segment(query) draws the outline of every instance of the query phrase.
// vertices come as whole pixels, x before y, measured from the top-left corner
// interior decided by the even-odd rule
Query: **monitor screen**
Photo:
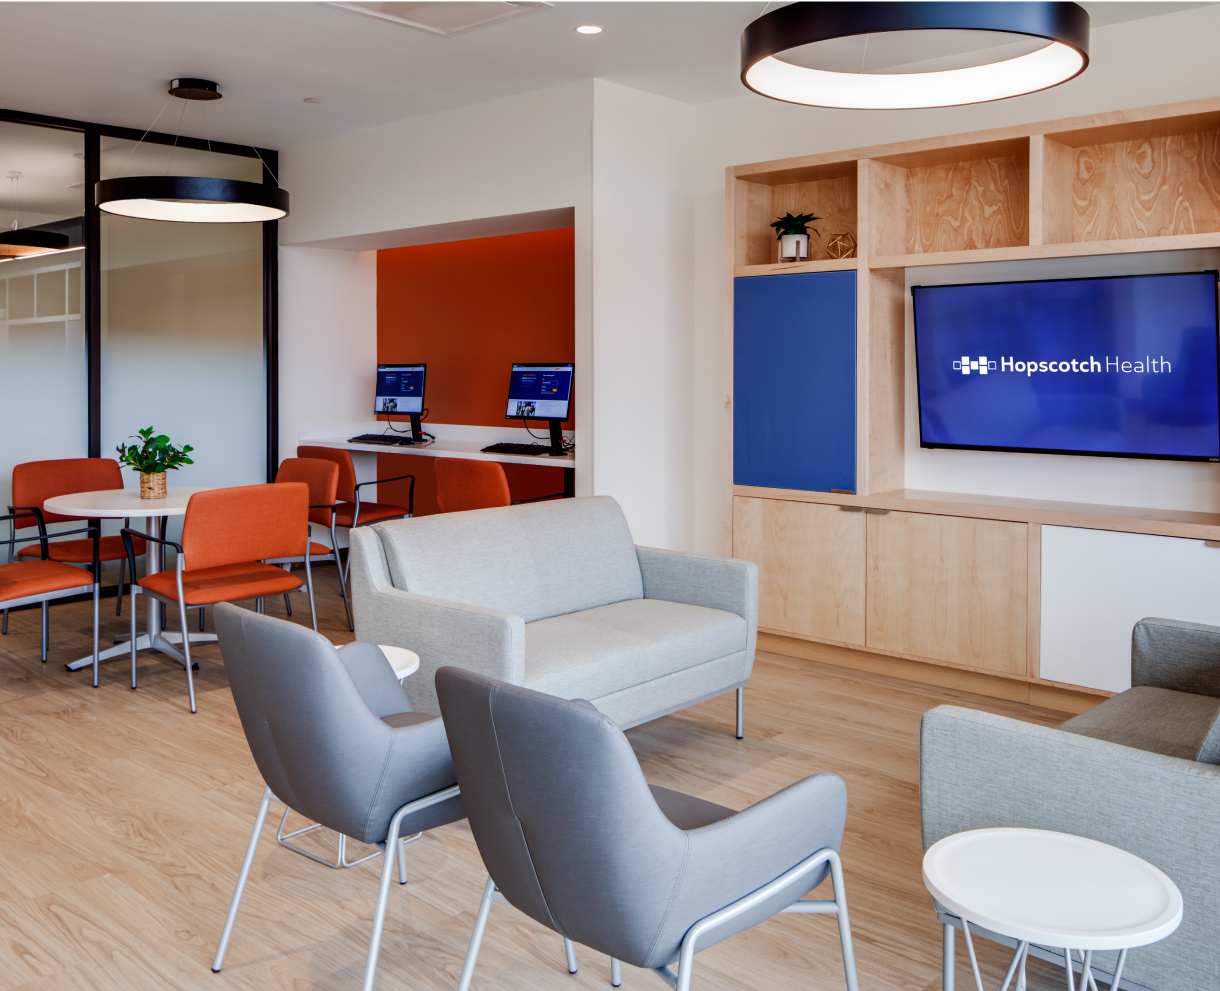
[[[513,364],[511,373],[506,418],[567,420],[569,416],[569,405],[574,367],[573,363],[559,364]]]
[[[981,284],[913,287],[921,446],[1183,460],[1220,461],[1220,384],[1217,341],[1217,271],[1197,273]]]
[[[377,384],[375,406],[375,414],[420,414],[423,410],[426,364],[378,364],[377,369]]]

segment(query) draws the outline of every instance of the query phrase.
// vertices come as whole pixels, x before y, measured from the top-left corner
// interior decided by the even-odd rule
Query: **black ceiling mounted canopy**
[[[253,223],[277,220],[287,215],[289,210],[289,193],[278,187],[278,182],[262,183],[213,177],[167,175],[153,176],[114,177],[98,181],[94,187],[97,207],[107,213],[135,218],[177,222],[215,223]],[[222,99],[218,84],[211,80],[192,77],[181,77],[171,80],[168,91],[172,97],[197,102],[208,102]],[[256,157],[262,158],[255,147]],[[271,174],[265,162],[264,169]]]
[[[741,38],[741,82],[756,93],[779,100],[815,106],[861,109],[898,109],[960,105],[1007,98],[1055,86],[1083,72],[1088,63],[1089,15],[1074,2],[796,2],[763,15],[748,25]],[[1024,56],[957,69],[906,73],[849,73],[805,68],[775,58],[782,53],[806,45],[854,36],[921,30],[970,30],[1019,35],[1046,40],[1047,45]]]

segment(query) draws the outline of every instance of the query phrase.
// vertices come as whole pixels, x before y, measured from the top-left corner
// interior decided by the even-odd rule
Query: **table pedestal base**
[[[166,654],[185,667],[185,657],[180,649],[182,638],[180,633],[161,632],[152,634],[142,633],[136,638],[136,651],[150,649],[157,650]],[[115,638],[122,641],[99,652],[99,661],[105,661],[130,657],[131,649],[128,634],[122,634]],[[213,643],[219,638],[214,634],[191,633],[190,645]],[[93,662],[92,654],[65,665],[68,670],[75,671],[91,666]]]

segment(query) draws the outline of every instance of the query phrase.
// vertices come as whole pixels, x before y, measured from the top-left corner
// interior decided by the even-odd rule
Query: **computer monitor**
[[[375,406],[375,414],[410,415],[413,439],[417,442],[422,441],[421,415],[423,411],[426,371],[426,364],[395,363],[391,364],[378,364]]]
[[[561,425],[569,416],[574,364],[570,363],[514,363],[511,370],[506,419],[534,419],[547,420],[550,428],[552,455],[559,456],[563,455]]]

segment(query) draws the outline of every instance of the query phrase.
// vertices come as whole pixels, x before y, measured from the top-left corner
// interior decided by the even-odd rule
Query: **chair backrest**
[[[399,712],[411,711],[392,670],[378,650],[375,664],[361,665],[355,678],[348,662],[362,660],[351,645],[340,654],[325,638],[305,627],[222,602],[215,607],[215,622],[224,663],[242,725],[259,771],[277,798],[304,816],[365,842],[383,840],[401,782],[385,782],[386,766],[396,748],[395,731],[380,717],[393,713],[370,709],[367,699],[378,696],[400,700]]]
[[[638,556],[624,515],[614,499],[602,496],[558,500],[458,514],[440,514],[374,524],[386,557],[393,585],[401,590],[520,615],[528,622],[644,596]]]
[[[437,502],[440,513],[445,513],[508,506],[512,502],[506,475],[502,466],[498,463],[455,458],[436,458],[435,463]]]
[[[116,460],[99,458],[77,458],[31,462],[15,465],[12,474],[12,497],[14,506],[41,507],[46,499],[70,493],[119,489],[124,487],[121,470]],[[65,522],[84,518],[63,516],[43,512],[47,523]],[[16,520],[14,525],[20,528],[35,525],[36,521],[30,517]]]
[[[1168,619],[1149,617],[1141,620],[1134,626],[1132,637],[1132,687],[1147,686],[1220,698],[1220,626]]]
[[[436,689],[469,822],[481,855],[492,879],[510,903],[541,923],[577,941],[629,961],[643,961],[666,920],[669,898],[685,867],[686,835],[668,820],[657,805],[627,739],[614,722],[587,703],[571,702],[486,678],[458,668],[444,666],[436,673]]]
[[[339,468],[333,461],[314,458],[290,458],[281,462],[274,483],[302,482],[308,486],[310,506],[328,506],[336,503]],[[309,521],[329,527],[332,520],[332,511],[328,509],[309,509]]]
[[[193,494],[188,503],[183,525],[182,542],[186,567],[193,570],[239,563],[304,555],[308,544],[309,488],[304,483],[293,482],[208,490]]]
[[[352,502],[355,498],[355,487],[357,480],[353,462],[349,450],[315,446],[302,445],[297,447],[297,458],[321,459],[331,461],[337,465],[339,469],[337,488],[337,497],[340,502]]]

